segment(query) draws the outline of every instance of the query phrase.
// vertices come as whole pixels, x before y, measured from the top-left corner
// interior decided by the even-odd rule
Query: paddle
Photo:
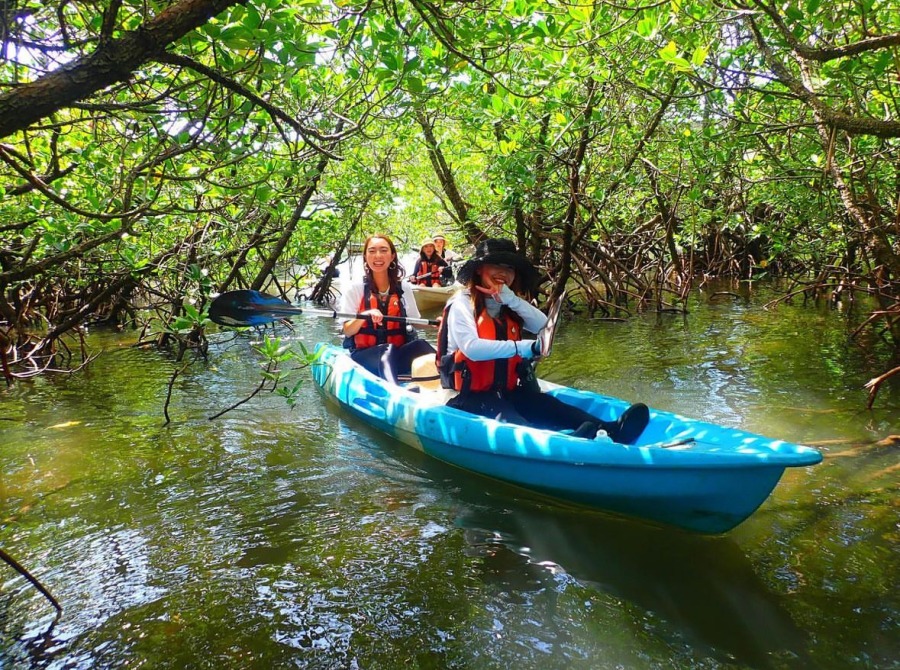
[[[436,273],[432,272],[426,272],[421,274],[420,274],[413,277],[411,278],[416,280],[416,281],[431,277]],[[441,266],[442,269],[450,266],[446,265],[445,266]]]
[[[296,306],[280,298],[252,290],[236,290],[221,294],[212,301],[209,311],[209,318],[215,323],[226,326],[237,327],[256,326],[292,316],[303,314],[331,318],[368,318],[364,314],[340,312],[328,309],[313,309]],[[384,316],[384,320],[419,325],[439,325],[439,321],[419,318]]]
[[[564,290],[551,305],[548,311],[548,320],[544,326],[537,335],[536,339],[540,344],[540,355],[537,360],[547,357],[550,355],[562,306],[566,298],[566,291]]]
[[[62,612],[62,607],[57,600],[42,583],[38,580],[27,570],[17,562],[14,558],[0,548],[0,558],[23,576],[40,592],[45,596],[57,611],[56,619],[58,619]]]

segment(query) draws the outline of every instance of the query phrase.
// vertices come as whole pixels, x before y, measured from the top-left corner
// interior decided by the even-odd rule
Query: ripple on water
[[[210,363],[198,360],[173,383],[168,426],[161,415],[175,363],[154,352],[126,350],[98,359],[84,375],[38,380],[0,392],[0,503],[3,507],[0,544],[29,568],[61,599],[65,615],[49,633],[53,610],[23,579],[5,573],[0,598],[0,666],[49,668],[144,667],[392,667],[398,657],[420,667],[738,667],[890,668],[898,648],[889,634],[896,626],[896,450],[875,446],[885,432],[898,432],[895,389],[887,385],[873,412],[862,411],[863,385],[881,365],[877,349],[846,346],[846,324],[817,322],[794,309],[765,314],[756,307],[697,304],[686,318],[639,316],[624,324],[564,322],[553,355],[540,366],[549,379],[794,441],[829,440],[823,465],[788,471],[764,507],[726,538],[696,538],[601,515],[565,514],[498,485],[433,462],[328,406],[308,382],[294,411],[273,394],[263,393],[212,422],[208,418],[251,394],[259,380],[258,359],[243,339],[211,350]],[[305,342],[333,338],[335,330],[303,323]]]

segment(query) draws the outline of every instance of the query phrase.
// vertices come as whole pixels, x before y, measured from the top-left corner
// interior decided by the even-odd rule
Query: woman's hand
[[[511,306],[521,299],[505,284],[501,284],[499,288],[494,290],[483,287],[477,284],[475,288],[486,295],[491,297],[497,302],[503,305]]]
[[[366,317],[372,322],[374,326],[378,326],[383,322],[384,316],[382,312],[378,308],[374,308],[361,313],[361,315]]]

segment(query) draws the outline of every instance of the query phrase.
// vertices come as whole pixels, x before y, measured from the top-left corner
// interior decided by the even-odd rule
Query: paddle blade
[[[221,325],[235,327],[243,327],[260,325],[293,315],[300,314],[303,310],[279,298],[253,290],[237,290],[224,293],[215,298],[210,306],[209,317],[213,322]]]
[[[548,319],[545,325],[537,335],[540,345],[541,359],[550,355],[558,321],[559,321],[561,308],[566,298],[566,290],[562,293],[551,306],[548,312]]]

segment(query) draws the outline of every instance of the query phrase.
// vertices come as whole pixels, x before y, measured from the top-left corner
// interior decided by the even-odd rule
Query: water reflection
[[[590,515],[517,506],[501,514],[489,508],[469,510],[458,518],[458,524],[466,529],[466,539],[483,560],[485,579],[508,582],[513,590],[547,586],[543,576],[561,570],[582,582],[591,583],[603,593],[623,599],[664,621],[674,635],[684,638],[699,653],[760,668],[773,667],[773,656],[806,659],[807,636],[792,619],[779,598],[765,587],[738,546],[726,538],[702,538]]]
[[[791,667],[815,667],[808,653],[809,636],[794,622],[781,596],[769,590],[738,545],[726,536],[708,537],[650,525],[638,521],[588,512],[562,509],[531,499],[529,493],[469,474],[399,446],[380,444],[387,454],[403,461],[395,467],[412,467],[437,486],[452,486],[452,497],[464,503],[454,521],[464,531],[469,555],[479,559],[479,577],[515,601],[539,592],[558,591],[574,580],[606,596],[615,609],[636,608],[631,617],[617,614],[619,621],[631,618],[634,628],[646,627],[650,617],[658,635],[690,644],[692,658],[706,657],[754,668]],[[565,637],[565,621],[559,621],[557,633]]]

